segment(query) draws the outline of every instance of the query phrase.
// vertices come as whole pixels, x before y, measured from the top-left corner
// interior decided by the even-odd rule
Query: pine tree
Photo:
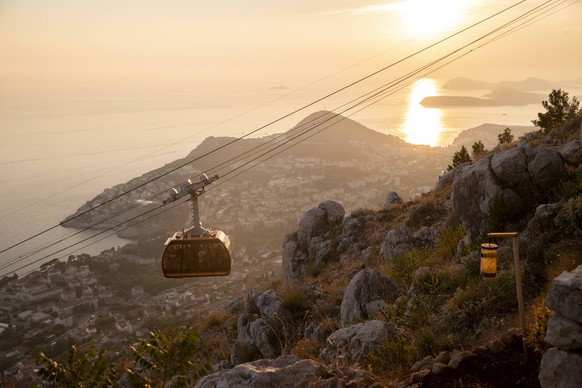
[[[498,138],[499,144],[503,144],[505,143],[509,144],[513,142],[514,137],[512,134],[510,129],[509,128],[505,128],[504,132],[498,135]]]
[[[459,165],[465,163],[469,162],[468,163],[472,162],[471,158],[465,146],[463,145],[460,150],[454,153],[453,158],[452,160],[453,164],[448,166],[448,170],[452,170],[453,169]]]
[[[480,159],[489,153],[489,151],[485,149],[484,145],[481,140],[479,140],[472,145],[472,156],[473,160],[477,160]]]
[[[554,89],[549,95],[548,101],[542,101],[542,105],[546,109],[546,113],[538,113],[538,120],[532,120],[533,125],[540,127],[545,133],[549,133],[550,130],[561,127],[568,121],[580,113],[580,104],[576,97],[573,97],[571,102],[570,102],[568,93],[560,89],[556,90]]]

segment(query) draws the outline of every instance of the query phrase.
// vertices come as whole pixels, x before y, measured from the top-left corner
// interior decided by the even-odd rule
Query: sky
[[[511,5],[518,4],[513,9],[465,34],[463,39],[440,45],[435,53],[445,53],[544,2],[541,1],[425,0],[392,1],[318,0],[275,1],[271,0],[221,0],[217,1],[181,0],[0,0],[0,92],[15,87],[33,92],[56,88],[81,90],[87,93],[104,93],[123,88],[134,90],[207,85],[217,88],[238,83],[262,83],[266,85],[294,87],[343,71],[346,81],[383,66],[431,44]],[[487,80],[537,78],[577,78],[582,64],[582,2],[571,0],[557,3],[571,6],[472,53],[439,71],[442,76],[463,76]]]

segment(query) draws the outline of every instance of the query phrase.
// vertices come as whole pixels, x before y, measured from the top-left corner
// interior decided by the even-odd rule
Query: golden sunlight
[[[427,96],[433,96],[437,94],[436,82],[433,79],[423,78],[414,83],[408,104],[408,108],[405,121],[399,131],[405,135],[405,141],[414,144],[422,144],[432,146],[437,146],[440,140],[440,136],[443,131],[441,119],[441,109],[425,108],[419,103]]]
[[[393,4],[399,13],[404,32],[409,36],[432,35],[450,31],[456,28],[460,23],[465,15],[465,11],[470,5],[471,1],[463,0],[449,0],[445,2],[430,0],[408,0]]]

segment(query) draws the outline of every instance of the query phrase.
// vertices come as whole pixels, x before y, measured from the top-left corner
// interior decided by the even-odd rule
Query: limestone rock
[[[552,348],[544,353],[540,366],[539,378],[540,384],[542,388],[561,388],[582,387],[582,355],[575,353],[561,350],[557,348]]]
[[[281,353],[283,344],[279,342],[277,335],[269,325],[264,321],[260,319],[256,319],[249,323],[249,333],[254,345],[255,345],[261,354],[261,357],[266,358],[273,358],[278,357]]]
[[[551,203],[549,204],[545,204],[539,205],[536,209],[534,217],[529,221],[526,229],[528,237],[531,236],[536,240],[539,233],[550,234],[558,231],[554,224],[554,221],[563,205],[559,203]]]
[[[340,312],[342,325],[361,319],[372,318],[373,311],[368,311],[367,307],[370,302],[379,301],[383,301],[389,303],[394,302],[399,295],[397,286],[388,278],[384,276],[375,269],[370,268],[359,271],[351,280],[345,290]]]
[[[549,318],[547,328],[545,340],[547,342],[553,346],[565,350],[569,350],[582,349],[582,323],[574,321],[565,317],[558,313],[553,312]]]
[[[275,387],[306,388],[304,387],[325,388],[346,387],[359,388],[370,387],[375,388],[380,386],[372,377],[363,370],[354,369],[342,370],[323,365],[313,360],[301,359],[295,356],[283,356],[273,360],[260,360],[239,365],[231,369],[211,374],[201,379],[194,387],[199,388],[212,388]]]
[[[553,280],[553,286],[550,291],[547,298],[547,305],[553,310],[565,317],[578,322],[582,322],[582,264],[570,272],[565,271]]]
[[[536,186],[541,188],[552,187],[558,183],[567,176],[567,171],[562,158],[558,152],[548,147],[541,147],[535,151],[537,151],[534,158],[528,164],[528,169],[534,180]]]
[[[344,358],[351,364],[357,364],[364,365],[368,354],[381,347],[384,342],[403,334],[403,330],[397,328],[395,324],[377,320],[373,320],[340,329],[331,334],[327,339],[327,346],[320,352],[320,358],[328,365],[335,365]]]
[[[403,200],[396,192],[392,191],[387,196],[385,203],[385,208],[387,209],[391,209],[394,205],[398,205],[403,204]]]
[[[455,369],[457,369],[464,362],[470,358],[475,356],[476,355],[472,352],[468,351],[463,351],[455,349],[451,355],[451,358],[448,365]]]
[[[560,151],[560,155],[570,164],[577,164],[582,163],[582,152],[581,154],[582,146],[582,142],[577,140],[573,140],[568,143],[562,147]]]
[[[299,223],[297,233],[287,235],[283,241],[282,264],[283,280],[284,284],[289,284],[298,280],[307,274],[309,265],[313,263],[320,265],[324,263],[334,255],[334,248],[329,236],[331,229],[342,224],[345,213],[344,208],[338,203],[330,200],[326,200],[317,207],[307,211]]]
[[[431,370],[422,370],[417,372],[416,372],[411,375],[411,381],[414,383],[422,383],[427,377],[431,372]]]
[[[449,352],[447,351],[443,351],[439,353],[435,359],[435,363],[449,364],[451,357]]]
[[[432,356],[428,356],[423,359],[419,361],[418,361],[411,367],[410,372],[411,373],[415,373],[424,370],[432,370],[433,366],[435,362],[433,357]]]
[[[331,200],[327,200],[319,204],[319,208],[323,209],[326,216],[326,220],[327,224],[332,226],[334,225],[341,224],[344,218],[345,214],[345,209],[338,203]]]
[[[488,156],[481,159],[475,163],[467,166],[455,176],[451,197],[454,211],[461,219],[465,228],[472,239],[490,228],[490,221],[488,217],[489,211],[494,202],[495,198],[501,198],[504,190],[498,184],[490,168],[490,161],[492,156]]]
[[[435,362],[432,368],[432,374],[439,376],[448,376],[454,373],[454,368],[445,363],[443,363]]]
[[[237,323],[237,338],[235,341],[231,350],[231,363],[235,365],[246,362],[255,360],[261,357],[261,351],[258,349],[250,332],[250,323],[255,317],[244,313],[239,316]]]
[[[279,328],[286,322],[291,322],[291,312],[285,308],[282,302],[277,295],[275,290],[271,289],[262,293],[257,299],[257,306],[260,312],[261,318],[267,322],[272,327]]]
[[[318,208],[313,208],[307,211],[299,223],[298,230],[298,242],[306,246],[307,246],[313,237],[323,235],[329,231],[329,225],[327,222],[326,212],[321,208],[317,207]]]
[[[416,246],[434,246],[438,240],[439,236],[439,232],[436,228],[428,226],[422,226],[418,231],[413,234],[413,236],[416,241]]]
[[[527,210],[539,204],[535,201],[540,201],[548,196],[548,188],[554,187],[567,177],[567,172],[564,159],[557,151],[549,147],[541,147],[534,149],[527,145],[522,145],[503,152],[489,155],[463,168],[457,173],[453,182],[451,198],[454,213],[461,218],[463,225],[472,239],[482,235],[491,229],[492,225],[491,214],[495,211],[499,212],[503,209],[510,209],[514,211]]]
[[[437,192],[442,190],[447,187],[451,186],[458,171],[460,170],[466,165],[464,164],[463,163],[463,167],[459,166],[457,166],[457,168],[452,169],[448,171],[440,177],[439,178],[435,186],[435,191]]]
[[[524,187],[522,186],[532,187],[532,182],[528,170],[528,161],[527,154],[531,155],[534,151],[528,146],[520,146],[501,153],[494,154],[491,160],[491,167],[495,175],[504,186],[511,187]]]
[[[412,249],[414,245],[412,240],[413,238],[411,229],[405,226],[403,226],[397,229],[393,229],[388,232],[382,245],[380,253],[383,258],[387,260],[395,256],[406,252]]]
[[[240,315],[237,324],[237,337],[231,350],[231,361],[232,365],[236,365],[247,362],[256,360],[260,358],[273,358],[281,355],[282,350],[285,345],[283,341],[285,337],[283,333],[286,324],[291,321],[291,313],[285,308],[274,290],[268,290],[257,296],[256,292],[252,291],[247,294],[247,301],[245,307],[245,312]]]

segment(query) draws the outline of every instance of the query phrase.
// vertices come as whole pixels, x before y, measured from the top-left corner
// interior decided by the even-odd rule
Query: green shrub
[[[422,226],[431,225],[446,215],[446,211],[444,207],[437,204],[430,200],[425,200],[427,201],[421,204],[410,214],[409,218],[406,223],[406,226],[413,228],[418,228]]]
[[[283,305],[288,309],[292,311],[303,311],[309,308],[311,300],[309,296],[304,290],[297,286],[291,285],[284,287],[280,294]]]
[[[465,230],[461,224],[456,224],[458,225],[445,227],[439,230],[439,239],[437,245],[434,250],[434,256],[440,257],[443,261],[452,259],[455,256],[458,244],[464,238],[465,234]]]
[[[410,339],[403,336],[386,342],[377,350],[368,354],[367,360],[372,371],[377,374],[386,375],[393,377],[399,376],[407,372],[413,363],[417,361],[419,357],[419,353],[418,349]]]
[[[415,345],[421,356],[431,355],[435,355],[442,351],[450,350],[459,342],[452,333],[442,333],[432,325],[428,325],[416,331],[414,341]]]
[[[564,205],[560,211],[554,222],[559,228],[569,235],[578,236],[582,236],[582,196],[577,196],[579,197],[569,199]]]
[[[222,324],[228,319],[229,315],[228,313],[222,312],[210,311],[207,315],[201,324],[200,332],[203,333],[214,327],[220,326]]]
[[[413,250],[403,254],[395,256],[391,259],[391,264],[385,267],[388,276],[395,281],[407,284],[411,282],[413,273],[427,262],[430,256],[431,251],[427,249],[420,249],[416,250]]]
[[[317,359],[320,352],[320,349],[316,340],[311,338],[304,338],[299,340],[291,350],[291,354],[295,355],[302,359]]]
[[[542,301],[534,305],[532,309],[532,316],[527,328],[527,334],[525,339],[529,346],[535,351],[540,354],[543,354],[549,347],[548,343],[544,341],[547,329],[547,324],[551,311],[545,304],[545,297]]]
[[[559,199],[567,200],[582,195],[582,170],[578,170],[572,174],[570,179],[563,181],[559,191],[558,198]],[[578,159],[582,160],[582,150],[580,150]]]

